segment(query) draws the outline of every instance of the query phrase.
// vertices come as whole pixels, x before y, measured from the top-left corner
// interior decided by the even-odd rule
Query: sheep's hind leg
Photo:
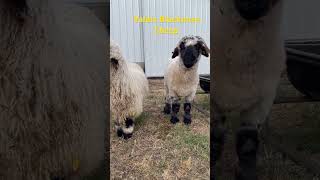
[[[166,114],[170,114],[171,112],[171,105],[170,100],[167,96],[165,99],[165,104],[164,111],[162,111]]]
[[[115,121],[115,127],[117,134],[118,137],[122,137],[123,135],[123,131],[118,120],[117,121],[116,123]]]
[[[172,103],[172,109],[170,122],[174,124],[177,124],[175,123],[179,122],[178,114],[180,107],[179,98],[175,97],[171,97]]]
[[[191,118],[191,103],[189,102],[185,102],[184,105],[184,113],[185,111],[183,122],[188,125],[189,123],[190,125],[192,121]]]
[[[226,125],[226,118],[225,114],[216,103],[212,98],[211,102],[213,106],[213,117],[211,121],[210,122],[210,127],[212,127],[212,129],[210,135],[210,146],[211,152],[210,156],[212,157],[212,161],[211,174],[213,175],[213,179],[215,179],[217,170],[216,166],[223,152],[223,148],[225,143],[225,135],[227,130]]]
[[[133,119],[129,118],[126,118],[125,123],[125,127],[123,129],[123,137],[124,139],[128,139],[132,137],[133,132],[134,128],[134,123]]]

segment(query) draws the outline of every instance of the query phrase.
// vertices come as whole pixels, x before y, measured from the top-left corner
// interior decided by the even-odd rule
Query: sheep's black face
[[[181,43],[180,48],[180,55],[186,68],[189,68],[193,67],[194,64],[196,64],[199,58],[200,54],[200,49],[198,45],[193,45],[185,46],[184,43]]]
[[[256,20],[264,16],[269,12],[272,1],[273,0],[234,0],[235,6],[241,17],[247,20]]]
[[[201,55],[203,55],[206,57],[210,56],[209,55],[209,49],[201,37],[197,36],[186,36],[181,39],[181,40],[178,44],[178,45],[174,50],[172,57],[173,58],[180,55],[180,59],[181,58],[183,63],[186,68],[190,68],[194,66],[198,61],[199,60]]]

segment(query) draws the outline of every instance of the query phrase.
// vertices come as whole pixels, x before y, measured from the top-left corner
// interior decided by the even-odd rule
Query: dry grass
[[[162,113],[164,102],[163,80],[149,80],[151,91],[144,104],[144,112],[136,121],[136,125],[134,134],[132,138],[128,140],[124,140],[117,137],[114,131],[111,132],[111,150],[110,157],[111,179],[209,179],[209,127],[208,123],[209,117],[205,116],[193,108],[192,112],[193,122],[190,126],[186,126],[181,122],[173,126],[168,119],[171,117]],[[198,95],[195,101],[199,104],[209,104],[209,99],[208,95]],[[182,107],[180,110],[180,120],[182,120]]]

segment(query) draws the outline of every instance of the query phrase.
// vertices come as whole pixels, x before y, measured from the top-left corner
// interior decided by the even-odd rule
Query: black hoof
[[[236,180],[257,180],[257,175],[256,170],[257,172],[256,164],[257,160],[258,144],[259,146],[258,132],[256,128],[252,127],[241,127],[237,133],[236,142],[236,146],[238,158],[239,160],[238,165],[238,169],[236,172]]]
[[[126,140],[132,137],[132,133],[127,133],[129,134],[123,133],[123,138]]]
[[[117,135],[118,137],[122,137],[123,133],[123,131],[120,127],[118,130],[117,128]]]
[[[172,116],[170,120],[170,121],[172,124],[176,124],[178,121],[179,123],[179,121],[178,117],[174,116]]]
[[[171,112],[171,107],[169,103],[166,103],[163,111],[165,114],[170,114]]]
[[[185,113],[183,122],[187,125],[191,124],[192,120],[191,119],[191,114],[186,114]]]

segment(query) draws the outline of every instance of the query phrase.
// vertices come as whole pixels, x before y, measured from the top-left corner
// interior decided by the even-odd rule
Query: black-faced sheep
[[[258,130],[261,124],[265,122],[268,114],[272,106],[280,76],[285,64],[285,56],[284,45],[281,28],[282,23],[282,12],[283,0],[217,0],[214,2],[213,31],[213,49],[214,53],[213,70],[214,74],[213,79],[213,95],[212,102],[214,111],[212,124],[213,132],[211,136],[211,147],[213,158],[213,163],[215,164],[222,152],[222,147],[224,143],[225,125],[227,121],[234,121],[239,127],[236,137],[236,149],[239,160],[239,168],[236,174],[236,179],[247,180],[253,180],[257,179],[256,168],[256,157],[259,143]]]
[[[0,179],[15,180],[42,180],[80,178],[89,174],[95,169],[101,166],[105,158],[105,146],[106,104],[105,79],[107,70],[105,61],[106,53],[105,49],[107,45],[106,28],[88,9],[62,4],[55,0],[1,0],[0,5],[0,135]]]
[[[147,94],[149,90],[148,83],[147,79],[142,69],[138,64],[126,62],[123,56],[119,46],[115,42],[111,41],[110,44],[110,60],[111,86],[110,90],[111,98],[111,112],[115,119],[115,125],[118,136],[127,139],[131,137],[133,132],[134,124],[134,118],[139,116],[143,110],[143,101]]]
[[[194,99],[199,81],[198,68],[199,62],[201,55],[208,57],[209,55],[209,49],[204,41],[201,37],[197,36],[184,36],[179,42],[173,53],[172,58],[166,70],[164,77],[164,83],[166,92],[165,97],[165,103],[164,112],[169,115],[171,111],[171,117],[170,121],[174,124],[179,121],[177,114],[180,108],[180,104],[179,102],[181,97],[185,97],[184,110],[185,112],[183,121],[186,125],[191,123],[191,103]]]

